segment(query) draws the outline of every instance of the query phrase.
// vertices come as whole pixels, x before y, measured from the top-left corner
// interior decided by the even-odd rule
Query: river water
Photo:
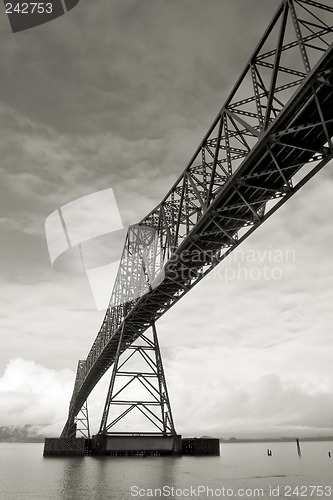
[[[141,498],[167,498],[174,499],[197,498],[203,499],[210,498],[333,498],[333,442],[302,442],[302,457],[298,456],[295,443],[245,443],[221,444],[221,457],[95,457],[73,458],[43,458],[43,444],[0,443],[0,500],[115,500]],[[272,457],[267,456],[267,448],[272,450]],[[332,459],[327,455],[331,450]]]

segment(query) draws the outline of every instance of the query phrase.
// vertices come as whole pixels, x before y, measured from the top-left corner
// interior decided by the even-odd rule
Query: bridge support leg
[[[44,456],[83,456],[90,453],[90,444],[91,438],[89,425],[87,401],[86,401],[77,415],[74,417],[70,414],[60,438],[46,438],[44,445]]]
[[[98,435],[112,434],[123,435],[176,436],[161,356],[155,324],[152,324],[151,328],[144,333],[131,345],[127,347],[121,358],[122,334],[120,337],[108,392]],[[117,431],[118,424],[132,412],[139,412],[139,415],[146,418],[142,419],[152,430]],[[114,418],[109,424],[109,415]]]
[[[85,402],[81,408],[80,412],[78,414],[74,419],[75,426],[75,430],[74,435],[70,436],[71,437],[83,437],[87,439],[91,439],[89,422],[88,409],[88,405],[86,400]]]

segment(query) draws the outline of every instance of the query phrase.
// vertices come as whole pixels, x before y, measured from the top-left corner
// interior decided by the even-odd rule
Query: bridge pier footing
[[[86,438],[77,438],[73,437],[71,438],[45,438],[44,449],[43,456],[48,457],[55,456],[81,456],[83,457],[86,453]]]
[[[220,456],[219,439],[215,438],[186,438],[182,439],[181,435],[165,436],[133,435],[108,435],[96,434],[91,439],[77,438],[46,438],[44,448],[44,457],[58,457],[62,456],[81,457],[89,455],[130,456],[158,456],[169,455],[178,456],[183,455]]]
[[[131,456],[142,455],[146,456],[175,455],[181,455],[181,435],[165,436],[143,435],[108,435],[98,434],[92,437],[91,446],[91,455],[98,455],[125,456]]]

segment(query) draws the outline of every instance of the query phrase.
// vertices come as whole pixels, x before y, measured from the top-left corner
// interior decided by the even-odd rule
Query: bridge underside
[[[96,384],[115,361],[118,347],[122,353],[159,318],[196,284],[222,261],[243,241],[333,158],[333,52],[332,39],[333,9],[328,2],[315,2],[311,0],[284,0],[254,52],[230,95],[183,173],[161,203],[137,225],[129,228],[116,282],[104,321],[86,360],[80,362],[67,422],[62,437],[67,436],[74,419]]]

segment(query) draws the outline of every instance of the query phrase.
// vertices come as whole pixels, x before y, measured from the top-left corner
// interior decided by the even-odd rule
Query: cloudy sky
[[[78,359],[85,359],[105,314],[97,310],[87,277],[56,272],[50,263],[44,228],[46,218],[61,205],[104,189],[113,188],[124,226],[140,221],[160,200],[184,168],[214,118],[280,1],[274,0],[101,0],[95,2],[83,0],[70,13],[44,26],[12,35],[7,18],[1,12],[0,177],[0,323],[1,345],[0,368],[0,425],[41,424],[48,434],[58,435],[65,421]],[[157,325],[177,432],[185,434],[213,434],[226,437],[246,435],[333,435],[332,322],[333,279],[332,248],[333,181],[332,166],[328,166],[245,242],[234,255],[163,317]],[[102,381],[91,396],[90,409],[93,431],[97,430],[108,380]]]

